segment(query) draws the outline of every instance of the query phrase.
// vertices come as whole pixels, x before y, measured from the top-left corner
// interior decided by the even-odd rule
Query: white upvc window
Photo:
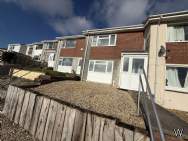
[[[166,89],[169,90],[173,90],[177,91],[188,92],[188,66],[177,65],[173,65],[169,64],[166,67]]]
[[[75,48],[76,44],[76,40],[72,39],[67,39],[69,40],[66,40],[65,44],[65,48]]]
[[[64,66],[72,66],[73,62],[73,58],[64,58],[59,61],[59,65]]]
[[[188,41],[188,25],[174,25],[172,26],[168,26],[168,40],[169,42],[178,41]]]
[[[113,61],[109,61],[97,60],[90,60],[89,65],[89,72],[94,72],[107,73],[111,73],[112,71],[113,65]]]
[[[115,34],[110,34],[108,35],[100,35],[92,36],[92,41],[91,45],[94,47],[99,46],[115,46],[116,45],[117,35]]]

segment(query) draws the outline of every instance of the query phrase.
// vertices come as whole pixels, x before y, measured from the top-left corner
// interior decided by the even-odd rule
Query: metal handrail
[[[152,129],[151,121],[149,113],[148,107],[146,103],[146,96],[149,96],[150,102],[151,100],[152,108],[152,109],[154,113],[154,117],[156,118],[157,124],[159,130],[161,141],[165,141],[164,133],[162,129],[161,122],[160,122],[156,107],[153,95],[152,95],[150,86],[148,80],[146,76],[145,70],[143,68],[142,72],[143,72],[144,79],[146,83],[146,94],[145,91],[143,83],[142,76],[141,72],[140,71],[139,80],[139,85],[138,100],[138,114],[139,112],[139,108],[140,110],[139,104],[140,106],[140,102],[141,92],[143,96],[144,94],[144,105],[146,109],[145,110],[147,118],[149,128],[151,137],[151,140],[154,141],[154,135]]]

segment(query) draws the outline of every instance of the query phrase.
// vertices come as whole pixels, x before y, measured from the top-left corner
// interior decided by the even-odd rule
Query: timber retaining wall
[[[55,100],[14,86],[9,86],[6,98],[4,107],[3,112],[10,120],[14,121],[14,123],[18,124],[33,135],[36,138],[42,141],[149,141],[149,138],[144,134],[135,129],[125,128],[127,127],[121,126],[116,124],[116,120],[100,116],[96,114],[88,112],[85,112],[81,110],[61,103]]]

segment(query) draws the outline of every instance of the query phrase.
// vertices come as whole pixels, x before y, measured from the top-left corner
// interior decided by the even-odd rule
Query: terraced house
[[[37,43],[28,44],[27,46],[26,55],[31,56],[34,60],[39,61],[41,61],[41,57],[43,49],[43,43],[41,42],[35,42]]]
[[[82,80],[110,84],[122,89],[138,91],[139,83],[139,72],[143,75],[142,68],[145,70],[153,93],[157,102],[161,105],[168,108],[188,111],[188,46],[187,42],[188,36],[188,12],[183,12],[170,13],[150,16],[142,25],[131,26],[91,30],[83,31],[86,39],[85,44],[86,44],[84,52],[81,76]]]
[[[55,70],[62,72],[71,73],[73,72],[77,74],[80,74],[82,64],[82,60],[84,52],[85,44],[85,36],[81,35],[75,35],[73,36],[57,37],[58,42],[58,46],[57,53],[58,54],[56,60],[57,60],[55,68]]]
[[[57,40],[44,40],[46,41],[42,41],[43,45],[43,47],[41,55],[41,62],[43,62],[47,63],[47,66],[53,68],[54,68],[55,63],[55,59],[57,50],[57,46],[58,44]]]

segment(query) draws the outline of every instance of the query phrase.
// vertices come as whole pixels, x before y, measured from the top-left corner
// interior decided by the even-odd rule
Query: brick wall
[[[129,33],[118,33],[117,36],[117,41],[116,46],[106,46],[96,47],[92,47],[91,50],[90,58],[93,59],[120,59],[121,57],[121,52],[125,51],[129,52],[133,51],[132,52],[138,51],[136,52],[143,51],[144,51],[144,33],[142,32],[133,32]]]
[[[85,44],[86,40],[85,42],[85,38],[80,38],[82,39],[76,39],[76,47],[74,48],[62,48],[60,52],[60,57],[82,57],[84,52]],[[83,51],[82,49],[83,47]]]
[[[186,42],[177,42],[175,43],[166,43],[167,54],[166,55],[166,63],[173,64],[188,64],[188,43]]]

